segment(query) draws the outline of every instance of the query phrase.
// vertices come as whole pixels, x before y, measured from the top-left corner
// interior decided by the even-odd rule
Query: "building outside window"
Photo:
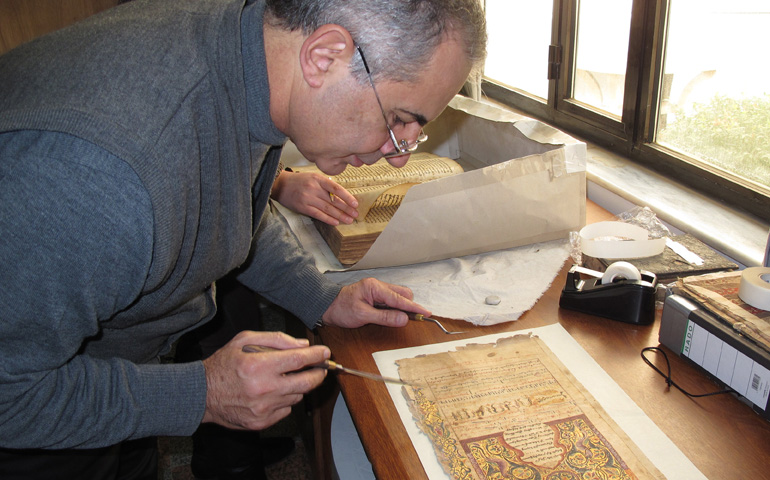
[[[770,63],[764,57],[764,38],[770,30],[770,2],[763,0],[562,0],[535,2],[519,0],[486,0],[489,35],[489,53],[481,89],[486,95],[635,160],[663,174],[707,190],[707,194],[736,205],[765,220],[770,220]]]

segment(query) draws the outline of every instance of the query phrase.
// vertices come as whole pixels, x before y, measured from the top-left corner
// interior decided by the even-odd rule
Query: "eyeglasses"
[[[361,47],[357,45],[356,47],[360,55],[370,83],[373,89],[389,134],[389,136],[394,146],[394,151],[384,154],[383,158],[391,158],[414,153],[420,144],[425,142],[428,137],[421,128],[416,140],[411,143],[404,139],[398,141],[395,135],[389,124],[379,96],[375,87],[371,73]]]

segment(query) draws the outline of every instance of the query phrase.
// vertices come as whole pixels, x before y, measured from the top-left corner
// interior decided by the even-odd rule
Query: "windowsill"
[[[588,144],[587,153],[587,165],[588,195],[590,199],[614,214],[620,213],[635,205],[649,207],[661,220],[679,230],[692,235],[736,262],[745,266],[757,266],[763,263],[770,225],[717,202],[695,191],[663,177],[627,159],[594,145]]]
[[[558,127],[554,127],[586,143],[587,147],[587,195],[589,199],[616,215],[637,206],[647,206],[665,223],[674,229],[675,234],[688,233],[735,262],[743,266],[758,266],[763,264],[770,233],[770,225],[752,216],[713,200],[694,190],[662,176],[630,160],[584,140],[578,136]],[[490,98],[481,98],[482,101],[530,118],[535,118]]]

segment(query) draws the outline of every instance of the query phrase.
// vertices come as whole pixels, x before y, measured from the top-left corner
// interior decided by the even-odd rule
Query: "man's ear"
[[[338,72],[340,67],[347,69],[355,48],[351,35],[346,29],[338,25],[328,24],[320,27],[309,35],[302,44],[300,51],[300,66],[305,80],[312,88],[319,88],[330,74]]]

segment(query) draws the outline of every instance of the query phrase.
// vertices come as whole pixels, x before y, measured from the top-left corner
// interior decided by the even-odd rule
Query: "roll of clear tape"
[[[605,221],[587,225],[579,232],[582,253],[595,258],[614,259],[621,259],[640,258],[652,256],[662,253],[665,247],[665,238],[649,239],[649,232],[644,228],[624,222],[612,221]],[[622,238],[627,240],[615,240],[610,238]]]
[[[619,279],[625,279],[635,281],[641,280],[641,273],[634,265],[628,262],[618,261],[609,265],[602,276],[601,283],[603,284],[607,284]]]
[[[744,270],[741,275],[741,281],[739,287],[739,296],[743,301],[752,306],[759,309],[770,311],[770,267],[751,267]]]

